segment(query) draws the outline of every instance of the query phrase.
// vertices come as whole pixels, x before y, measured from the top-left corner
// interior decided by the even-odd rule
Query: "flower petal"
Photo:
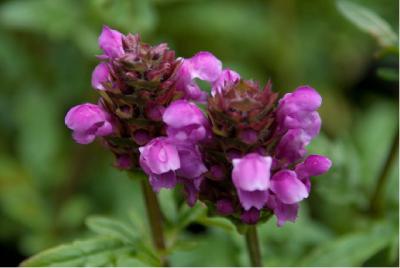
[[[231,162],[233,163],[232,179],[235,186],[238,190],[249,191],[253,191],[258,190],[263,191],[268,189],[270,181],[270,169],[272,161],[272,157],[264,157],[256,153],[251,153],[240,159],[235,159]]]
[[[109,66],[105,63],[99,63],[95,68],[92,74],[92,78],[91,83],[93,88],[99,90],[106,90],[106,88],[104,88],[103,83],[108,82],[109,82],[111,78],[110,75],[108,67]]]
[[[296,173],[290,170],[282,170],[273,175],[271,182],[271,186],[270,188],[275,194],[280,201],[285,204],[293,204],[298,202],[305,198],[307,198],[309,194],[307,189],[303,182],[297,178]]]
[[[268,190],[260,191],[259,190],[251,191],[237,190],[238,196],[241,204],[244,209],[247,210],[251,209],[253,207],[258,209],[262,209],[268,200],[268,194],[269,196]]]

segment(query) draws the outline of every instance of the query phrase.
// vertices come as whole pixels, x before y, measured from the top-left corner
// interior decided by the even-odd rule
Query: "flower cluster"
[[[116,166],[122,169],[141,168],[147,175],[154,192],[164,188],[173,188],[179,184],[183,184],[188,204],[193,205],[199,199],[209,207],[210,214],[223,215],[238,223],[255,224],[275,213],[279,225],[296,220],[299,202],[308,197],[311,187],[310,177],[325,173],[331,167],[331,161],[324,156],[314,155],[306,156],[306,147],[320,131],[321,120],[317,111],[322,101],[320,95],[311,87],[303,86],[285,95],[278,102],[278,95],[272,91],[270,82],[261,90],[256,82],[242,79],[235,71],[222,68],[222,62],[208,52],[200,52],[188,59],[176,58],[175,53],[165,44],[153,46],[141,42],[139,35],[124,35],[105,26],[98,40],[103,53],[99,58],[102,62],[93,70],[92,85],[100,94],[98,104],[83,104],[73,107],[66,116],[65,123],[73,132],[73,137],[78,143],[87,144],[100,137],[104,144],[116,157]],[[196,78],[210,83],[211,89],[210,95],[198,86]],[[201,110],[197,104],[201,104],[205,111]]]

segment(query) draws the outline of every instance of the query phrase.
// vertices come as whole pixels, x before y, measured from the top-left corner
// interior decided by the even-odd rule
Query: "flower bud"
[[[311,155],[306,158],[304,162],[297,165],[295,171],[297,173],[298,177],[302,179],[308,177],[314,176],[318,176],[323,174],[329,170],[332,164],[331,160],[328,158],[324,156],[318,155]]]
[[[122,43],[122,34],[119,32],[108,27],[109,26],[104,26],[98,40],[100,48],[101,48],[106,56],[112,58],[116,58],[122,56],[124,53],[124,51]]]
[[[92,86],[94,89],[101,90],[106,90],[105,86],[104,88],[104,83],[109,82],[111,81],[110,72],[109,74],[109,69],[106,63],[102,62],[96,66],[92,74],[92,81],[91,79]]]

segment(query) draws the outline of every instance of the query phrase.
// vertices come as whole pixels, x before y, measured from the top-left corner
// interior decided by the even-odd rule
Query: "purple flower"
[[[304,130],[300,129],[290,129],[281,139],[276,148],[275,152],[278,159],[283,159],[290,163],[297,161],[305,155],[307,151],[306,151],[305,147],[310,143],[311,139],[309,135],[306,134]]]
[[[302,129],[312,138],[316,136],[320,131],[321,121],[319,114],[315,111],[321,106],[322,99],[318,92],[312,88],[307,86],[303,86],[296,89],[294,92],[286,94],[279,102],[276,115],[279,126],[278,127],[278,131],[282,133],[290,129]]]
[[[270,169],[272,161],[272,157],[264,157],[255,153],[251,153],[240,159],[232,159],[233,166],[232,177],[233,183],[236,188],[241,203],[244,209],[248,210],[253,207],[260,209],[264,206],[268,199],[268,189],[270,185]]]
[[[100,34],[98,42],[100,47],[103,51],[106,56],[112,58],[116,58],[122,56],[124,53],[123,45],[122,43],[122,39],[123,35],[119,32],[110,28],[107,26],[103,26],[102,33]]]
[[[197,146],[191,143],[179,143],[176,145],[180,160],[180,167],[176,173],[178,177],[178,181],[184,185],[184,187],[187,203],[191,206],[193,206],[197,200],[198,193],[200,189],[200,186],[203,180],[203,174],[208,171],[202,160],[201,154]]]
[[[201,110],[194,104],[185,100],[178,100],[174,102],[164,111],[163,118],[164,123],[167,125],[167,130],[168,136],[174,139],[174,140],[183,142],[187,141],[191,141],[195,142],[198,141],[203,140],[209,135],[208,126],[208,122],[205,116]]]
[[[186,200],[189,206],[194,206],[194,205],[198,198],[198,194],[200,190],[200,186],[203,180],[203,176],[198,176],[200,177],[190,179],[186,178],[178,178],[180,183],[182,183],[184,187],[184,191],[186,198]]]
[[[98,136],[105,136],[109,135],[113,133],[113,127],[112,123],[111,116],[99,106],[94,104],[88,103],[75,106],[69,110],[65,118],[65,123],[67,127],[73,131],[73,137],[76,142],[82,144],[86,144],[90,143]]]
[[[176,147],[168,138],[164,137],[160,137],[152,140],[144,146],[139,148],[140,154],[140,165],[145,173],[149,176],[149,181],[153,188],[153,190],[158,192],[162,188],[172,188],[176,185],[177,181],[175,172],[180,168],[180,161],[178,151]]]
[[[187,59],[184,59],[182,64],[177,74],[178,80],[176,87],[180,90],[184,92],[186,98],[198,101],[205,101],[207,97],[206,92],[203,92],[196,83],[195,79],[203,80],[211,83],[217,80],[222,70],[222,63],[213,55],[209,52],[199,52],[191,58]]]
[[[240,75],[236,72],[229,69],[224,69],[220,75],[217,80],[215,80],[212,84],[211,95],[214,96],[217,94],[221,94],[225,88],[231,86],[240,80]]]
[[[204,164],[200,152],[196,146],[190,143],[180,143],[176,145],[178,152],[180,160],[180,167],[177,171],[177,175],[184,178],[195,178],[199,177],[207,171],[207,169]]]
[[[94,89],[101,90],[106,90],[106,89],[103,84],[111,81],[111,77],[107,63],[99,63],[95,68],[92,74],[92,81],[91,79],[92,86]]]
[[[294,204],[299,202],[303,199],[308,197],[309,193],[305,184],[299,179],[294,171],[288,170],[281,170],[273,175],[270,182],[271,186],[270,189],[282,203],[287,204]]]

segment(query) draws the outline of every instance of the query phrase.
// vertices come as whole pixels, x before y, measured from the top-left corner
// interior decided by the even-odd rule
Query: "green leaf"
[[[174,191],[172,191],[168,189],[162,189],[158,194],[159,202],[164,216],[172,223],[176,222],[177,216],[177,206],[174,199]]]
[[[62,245],[44,251],[28,259],[21,263],[21,266],[26,267],[51,266],[113,266],[117,255],[131,250],[130,246],[117,239],[109,237],[98,237],[85,240],[77,241],[70,244]]]
[[[368,230],[347,234],[320,246],[313,251],[307,256],[303,260],[300,264],[300,266],[360,266],[367,260],[390,243],[395,233],[390,225],[386,223],[378,223]]]
[[[399,74],[397,69],[393,68],[382,67],[377,70],[377,75],[381,78],[388,81],[398,81],[399,79]]]
[[[337,2],[337,6],[340,12],[349,20],[354,24],[361,30],[366,32],[374,36],[383,47],[392,46],[396,43],[398,38],[396,34],[392,29],[389,24],[376,14],[372,11],[364,7],[347,0],[341,0]]]
[[[134,233],[130,227],[126,224],[122,222],[110,218],[99,216],[91,216],[86,220],[86,224],[90,230],[100,235],[108,236],[113,237],[130,244],[136,244],[138,239],[138,235]]]
[[[35,186],[31,177],[23,168],[12,159],[5,156],[0,156],[0,212],[2,216],[11,219],[15,223],[26,228],[31,231],[36,230],[48,230],[51,225],[51,219],[49,209],[44,198]]]
[[[179,214],[178,219],[177,225],[175,226],[178,230],[184,228],[192,222],[196,220],[202,215],[206,214],[206,207],[200,203],[196,203],[193,207],[190,207],[185,204],[182,207]]]
[[[232,223],[232,222],[225,218],[219,217],[208,217],[205,215],[196,220],[198,221],[197,222],[202,224],[206,226],[217,227],[225,230],[230,232],[235,230],[235,226]]]

